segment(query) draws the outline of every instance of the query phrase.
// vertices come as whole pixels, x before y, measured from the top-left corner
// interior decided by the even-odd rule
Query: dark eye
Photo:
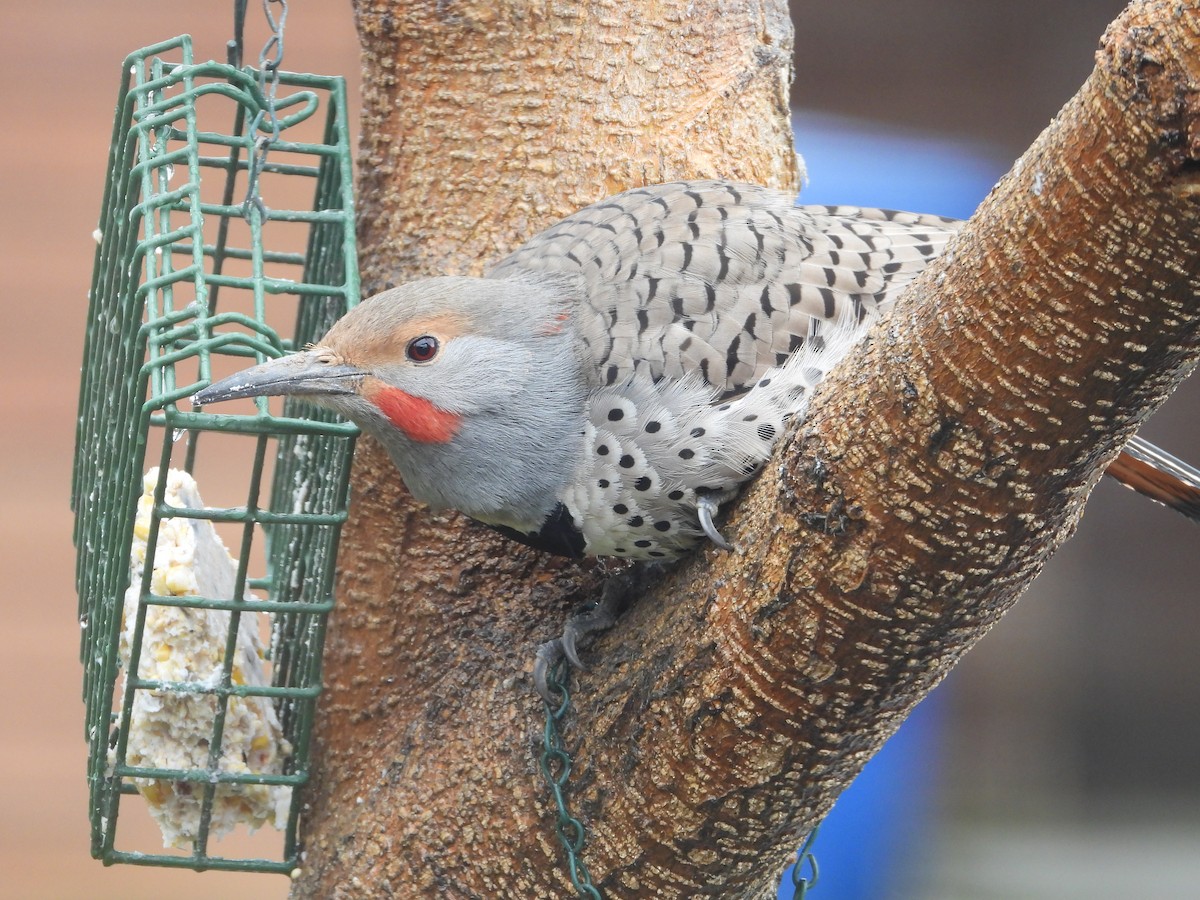
[[[434,336],[424,335],[413,339],[407,344],[406,353],[408,359],[420,363],[428,362],[436,356],[439,349],[439,342]]]

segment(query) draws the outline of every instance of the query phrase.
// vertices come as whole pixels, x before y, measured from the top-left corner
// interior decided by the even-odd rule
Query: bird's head
[[[318,343],[303,351],[258,365],[211,385],[192,397],[197,405],[244,397],[297,395],[342,414],[382,440],[413,493],[437,506],[457,508],[480,519],[508,524],[512,516],[496,513],[527,492],[520,482],[531,478],[525,462],[535,467],[543,459],[546,439],[570,442],[569,430],[578,430],[585,391],[574,333],[562,294],[553,284],[532,281],[445,277],[413,282],[375,295],[348,312]],[[463,478],[481,495],[463,498]],[[572,424],[567,431],[554,425],[565,418]]]

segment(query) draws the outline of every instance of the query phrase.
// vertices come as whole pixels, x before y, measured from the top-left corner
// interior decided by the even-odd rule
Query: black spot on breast
[[[648,433],[656,433],[661,430],[661,423],[652,419],[644,425],[644,430]]]
[[[609,410],[607,417],[609,421],[620,421],[624,416],[624,411],[619,408],[614,408]]]

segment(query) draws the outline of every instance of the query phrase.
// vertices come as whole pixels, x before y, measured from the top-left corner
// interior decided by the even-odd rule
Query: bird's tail
[[[1138,436],[1134,436],[1123,451],[1107,469],[1107,473],[1125,486],[1184,515],[1193,521],[1200,522],[1200,470],[1169,454]]]

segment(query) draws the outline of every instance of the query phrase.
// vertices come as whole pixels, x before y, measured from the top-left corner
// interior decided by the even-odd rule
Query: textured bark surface
[[[661,578],[590,655],[596,664],[577,681],[567,740],[577,760],[569,785],[572,808],[589,827],[586,861],[606,897],[769,896],[794,846],[902,718],[999,617],[1073,529],[1088,493],[1124,440],[1193,366],[1200,351],[1200,274],[1196,236],[1200,206],[1200,1],[1135,3],[1104,37],[1094,75],[985,203],[950,255],[925,275],[820,392],[808,422],[753,485],[725,528],[738,552],[705,551]],[[793,174],[783,101],[789,39],[784,4],[588,4],[359,2],[366,71],[362,174],[364,275],[370,289],[434,271],[470,272],[562,214],[631,184],[718,175],[783,186]],[[386,459],[365,441],[359,455],[318,729],[318,772],[305,822],[307,857],[295,897],[571,896],[537,762],[543,718],[527,676],[534,646],[557,631],[568,607],[600,583],[597,568],[553,561],[450,516],[434,516],[408,499]]]

